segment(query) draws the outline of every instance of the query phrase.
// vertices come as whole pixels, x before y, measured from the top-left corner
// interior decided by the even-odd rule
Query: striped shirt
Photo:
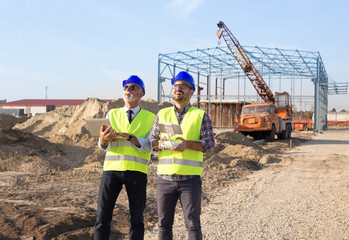
[[[200,138],[199,143],[201,144],[204,153],[209,152],[214,150],[215,143],[214,138],[211,120],[210,120],[209,116],[205,113],[202,122],[200,132]],[[160,138],[160,133],[158,124],[159,118],[157,114],[154,120],[152,128],[149,135],[149,139],[150,141],[151,147],[153,147],[155,142],[157,142]],[[184,181],[194,176],[192,175],[179,175],[173,174],[175,175],[158,175],[162,178],[171,181]],[[174,109],[178,120],[178,122],[180,125],[185,115],[188,111],[192,104],[188,104],[182,111],[183,112],[178,112],[177,108],[174,105]]]

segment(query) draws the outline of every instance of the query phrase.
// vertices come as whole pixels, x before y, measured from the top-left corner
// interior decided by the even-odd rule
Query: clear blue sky
[[[45,87],[48,87],[48,99],[84,99],[90,97],[105,99],[116,99],[122,96],[121,81],[133,74],[137,74],[146,82],[146,97],[157,99],[157,62],[159,53],[169,53],[179,51],[216,47],[217,39],[215,32],[219,20],[224,21],[243,46],[275,47],[288,49],[320,52],[328,75],[337,82],[348,82],[349,54],[349,1],[345,0],[253,0],[247,1],[223,0],[219,1],[209,0],[174,0],[170,1],[158,0],[138,1],[98,0],[0,0],[0,99],[11,101],[22,99],[45,98]],[[344,109],[349,110],[349,95],[329,96],[329,108]]]

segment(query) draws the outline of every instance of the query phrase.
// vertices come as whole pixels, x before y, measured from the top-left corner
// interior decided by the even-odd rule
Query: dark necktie
[[[127,113],[128,119],[130,124],[132,121],[132,115],[133,111],[132,110],[128,110]]]

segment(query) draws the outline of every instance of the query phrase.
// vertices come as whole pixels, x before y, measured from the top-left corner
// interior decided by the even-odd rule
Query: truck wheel
[[[287,127],[286,125],[286,129],[282,131],[281,136],[282,134],[282,139],[286,139],[287,137]]]
[[[276,126],[272,125],[272,129],[268,132],[267,131],[267,135],[266,137],[267,141],[272,142],[275,140],[275,127]]]

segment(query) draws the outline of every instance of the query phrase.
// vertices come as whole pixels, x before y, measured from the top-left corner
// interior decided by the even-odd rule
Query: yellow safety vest
[[[186,149],[182,152],[174,151],[171,150],[159,151],[159,162],[157,168],[157,173],[160,174],[171,175],[175,174],[180,175],[201,175],[203,167],[203,152]],[[186,140],[196,141],[200,141],[200,134],[201,126],[203,118],[205,112],[202,110],[191,106],[188,111],[185,115],[181,124],[183,134],[174,136],[172,140],[173,140],[177,137],[181,137]],[[162,109],[158,112],[159,119],[159,123],[171,123],[178,124],[178,120],[173,106],[168,108]],[[161,136],[161,137],[166,136],[166,134]]]
[[[111,142],[111,149],[106,154],[104,165],[104,171],[137,171],[145,173],[148,173],[149,167],[150,153],[144,151],[141,153],[138,149],[133,147],[130,142],[125,139],[122,139]],[[112,127],[118,132],[123,132],[130,133],[135,136],[145,138],[149,131],[151,130],[153,121],[155,117],[154,113],[141,109],[139,112],[130,124],[126,114],[123,108],[119,108],[110,110],[109,114]]]

